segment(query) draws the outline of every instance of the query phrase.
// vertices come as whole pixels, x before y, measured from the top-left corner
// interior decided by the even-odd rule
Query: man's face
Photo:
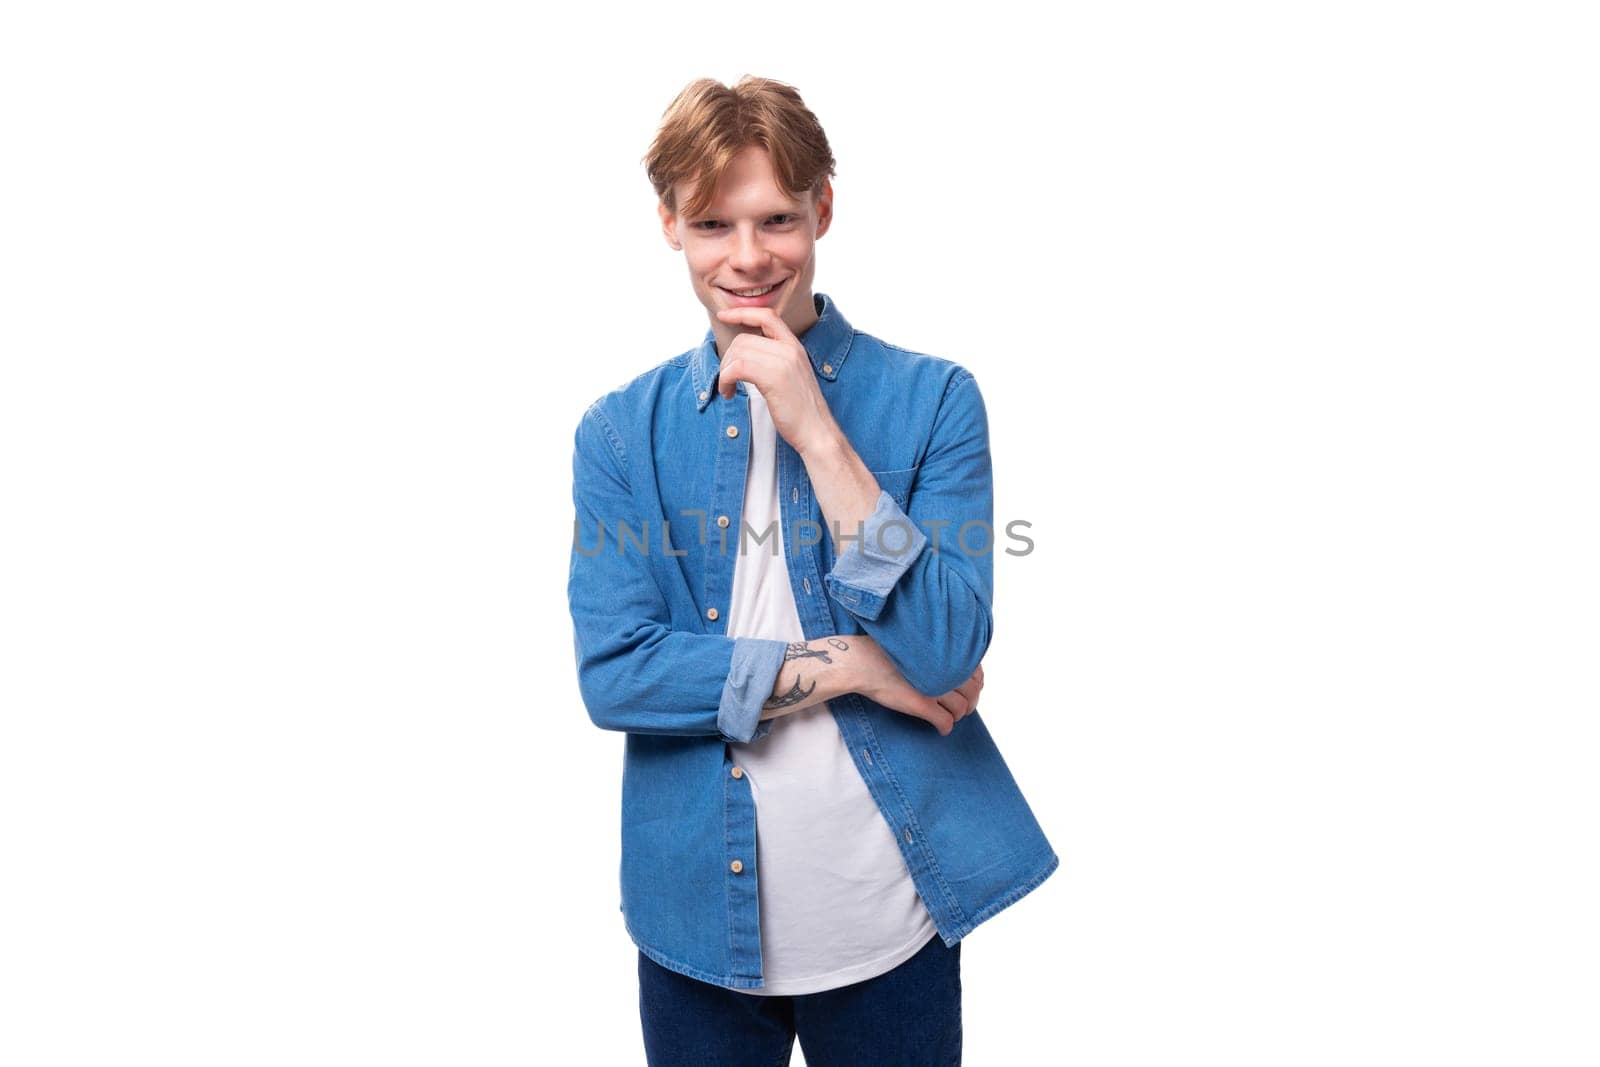
[[[808,192],[797,198],[781,187],[765,148],[749,145],[734,158],[705,213],[691,217],[676,215],[657,205],[668,245],[684,252],[696,298],[706,307],[721,350],[742,328],[722,323],[715,315],[722,308],[746,306],[784,307],[783,320],[798,335],[817,320],[811,291],[815,269],[814,246],[831,224],[831,182],[814,200]],[[695,187],[691,181],[676,184],[677,204],[686,205]],[[763,295],[741,296],[734,291],[755,289],[771,285],[776,287]]]

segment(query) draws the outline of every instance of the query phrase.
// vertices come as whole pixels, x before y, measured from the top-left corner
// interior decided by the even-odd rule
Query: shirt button
[[[806,593],[810,594],[811,590],[811,585],[808,577],[803,579],[803,587]]]
[[[708,391],[701,391],[698,395],[698,400],[702,401],[706,400],[708,395]]]
[[[738,427],[734,425],[729,425],[726,430],[726,433],[729,438],[736,438],[738,435]]]
[[[714,607],[707,609],[706,615],[708,619],[714,621],[719,617],[719,611]]]
[[[832,373],[832,368],[830,363],[824,363],[822,369],[825,374]]]
[[[735,766],[737,767],[732,768],[731,774],[733,778],[738,779],[743,778],[743,773],[742,768]]]
[[[791,498],[793,502],[798,502],[798,487],[796,486],[792,488],[791,494]]]
[[[732,872],[737,874],[741,872],[743,868],[742,862],[738,860],[734,860],[730,865]]]
[[[716,520],[717,525],[722,528],[726,528],[729,526],[730,522],[729,518],[725,515],[719,515]]]

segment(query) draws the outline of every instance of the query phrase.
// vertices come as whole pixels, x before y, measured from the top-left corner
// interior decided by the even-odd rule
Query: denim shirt
[[[620,906],[628,933],[643,954],[678,973],[731,988],[761,988],[756,804],[727,742],[748,742],[769,734],[773,720],[759,721],[786,652],[786,642],[725,635],[737,552],[776,550],[741,531],[750,426],[748,395],[741,381],[730,400],[718,395],[715,335],[709,328],[700,345],[656,366],[593,402],[574,434],[575,530],[568,585],[580,693],[595,726],[625,733],[621,821]],[[873,637],[914,688],[932,697],[952,690],[974,673],[991,640],[995,538],[986,410],[973,375],[954,362],[905,350],[851,327],[830,296],[813,295],[819,318],[801,337],[832,415],[881,488],[875,511],[838,553],[801,458],[780,435],[776,442],[783,550],[806,640],[863,633]],[[947,947],[1040,884],[1059,863],[976,708],[942,737],[932,724],[851,693],[830,699],[828,707],[863,780],[894,834],[913,881]]]

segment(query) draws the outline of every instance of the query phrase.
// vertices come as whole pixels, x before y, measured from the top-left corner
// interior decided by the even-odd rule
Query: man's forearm
[[[866,653],[857,636],[834,636],[810,641],[791,642],[775,682],[772,695],[764,704],[759,719],[767,720],[808,708],[857,689],[865,675]]]
[[[829,430],[800,453],[829,533],[833,538],[836,553],[843,552],[850,541],[841,542],[840,537],[855,537],[877,505],[880,487],[837,425],[830,425]]]

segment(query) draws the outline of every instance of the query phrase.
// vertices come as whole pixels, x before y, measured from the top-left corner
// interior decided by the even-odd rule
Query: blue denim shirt
[[[771,731],[758,717],[783,662],[786,643],[724,634],[741,532],[750,425],[748,393],[740,382],[731,400],[718,395],[715,336],[709,328],[701,343],[601,397],[583,414],[574,439],[575,529],[568,588],[581,696],[596,726],[626,733],[621,816],[621,908],[629,935],[645,955],[680,974],[734,988],[761,988],[756,810],[748,777],[736,776],[729,741],[749,742]],[[985,406],[972,374],[951,361],[902,349],[853,328],[827,294],[816,293],[817,320],[801,337],[833,416],[881,487],[877,508],[855,539],[838,554],[800,457],[780,435],[776,440],[782,530],[789,579],[806,639],[867,632],[921,693],[940,696],[968,679],[983,657],[992,636],[993,550],[992,480]],[[947,947],[1043,882],[1059,862],[976,709],[958,721],[947,737],[922,720],[847,693],[828,705],[865,785],[894,833],[914,883]]]

